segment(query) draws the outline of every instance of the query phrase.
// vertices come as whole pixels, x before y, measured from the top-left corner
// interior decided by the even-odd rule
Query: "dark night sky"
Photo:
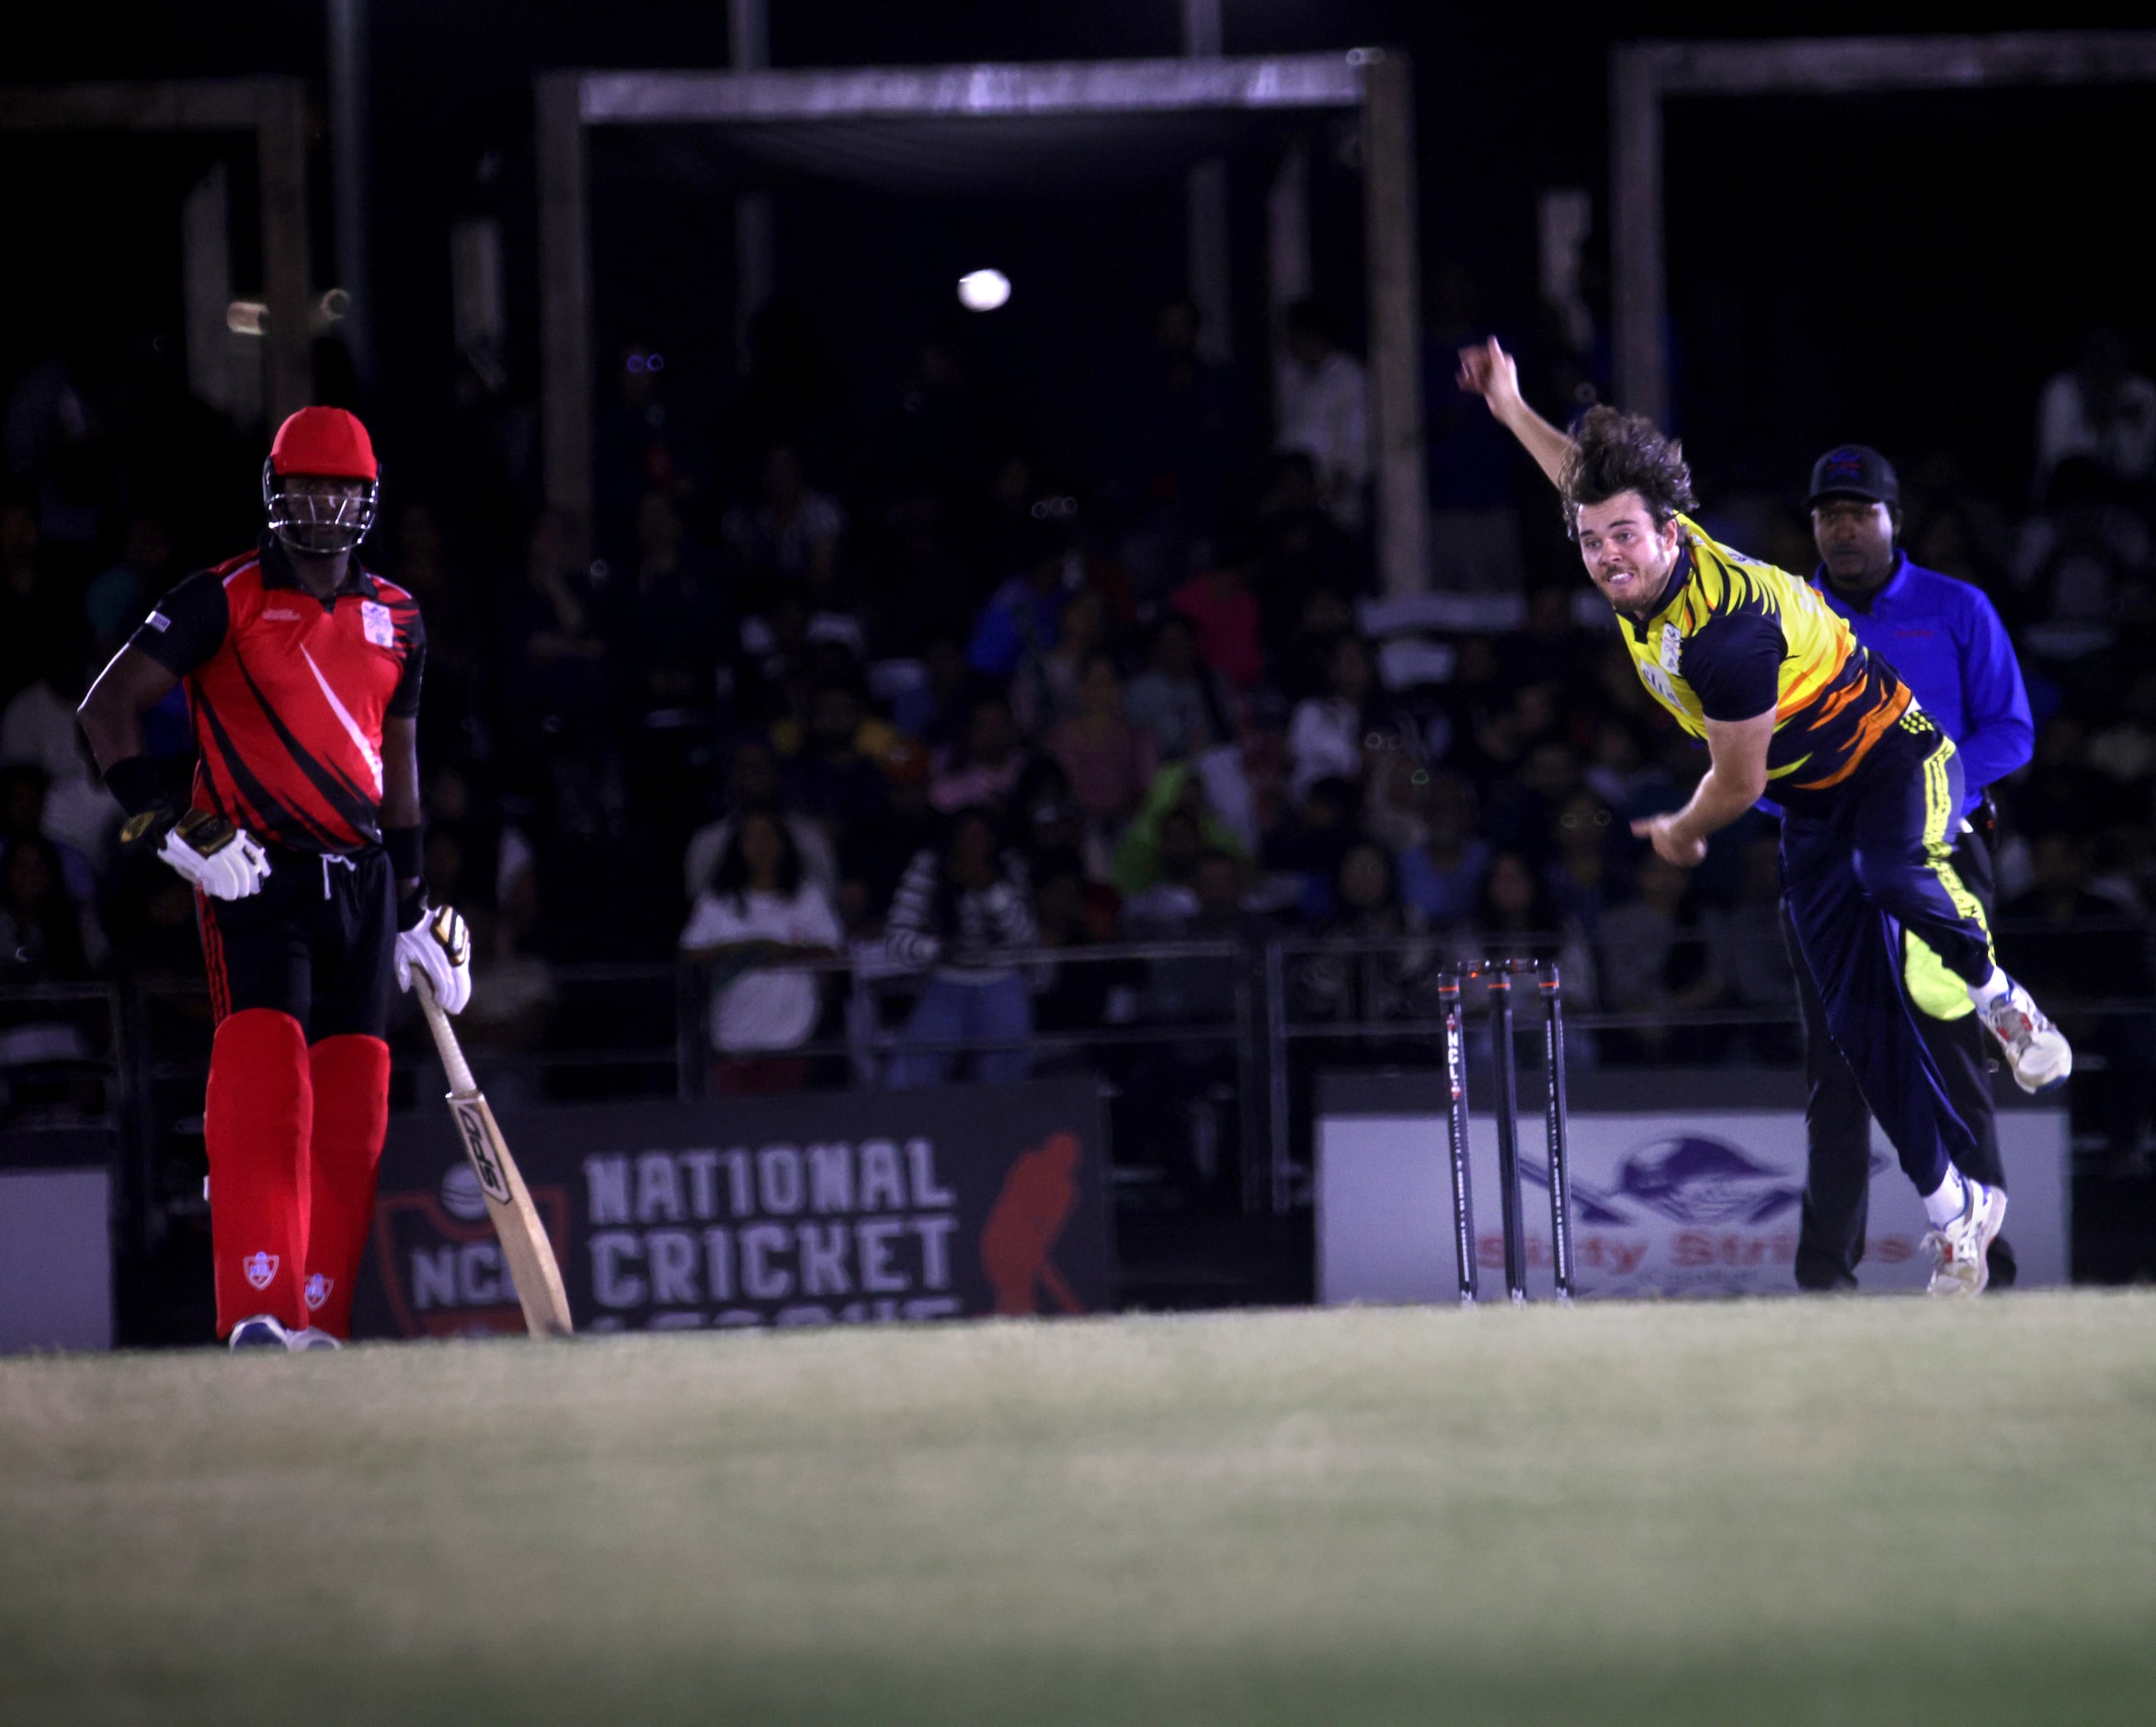
[[[2119,166],[2142,154],[2156,92],[1674,105],[1670,119],[1672,313],[1683,363],[1679,411],[1708,484],[1763,483],[1819,441],[1857,434],[1899,445],[1938,438],[1997,488],[2019,483],[2035,382],[2068,357],[2081,322],[2104,315],[2156,337],[2128,264],[2128,226],[2110,207]],[[527,370],[536,350],[530,89],[534,71],[566,66],[724,66],[724,5],[478,4],[476,0],[374,0],[372,208],[380,413],[413,441],[440,420],[451,372],[447,226],[459,217],[495,212],[508,224],[513,330]],[[1466,263],[1499,320],[1532,313],[1535,193],[1570,184],[1606,197],[1606,52],[1613,40],[1687,33],[1679,7],[1618,6],[1568,31],[1539,9],[1326,0],[1224,0],[1228,52],[1403,44],[1416,61],[1424,259]],[[176,204],[205,146],[0,138],[17,236],[46,267],[0,278],[0,375],[69,318],[168,329],[177,319]],[[1042,210],[906,207],[834,189],[796,197],[781,211],[784,282],[859,281],[859,253],[876,235],[895,261],[873,303],[910,317],[905,253],[994,243],[1067,274],[1060,312],[1098,322],[1036,363],[1044,390],[1131,315],[1179,255],[1172,180],[1124,198],[1116,264],[1059,265]],[[781,65],[1169,54],[1180,47],[1175,0],[1089,0],[1085,6],[955,0],[771,0],[772,60]],[[50,17],[35,48],[10,50],[9,81],[295,73],[323,84],[322,10],[286,0],[234,0],[211,27],[165,7],[115,31],[91,9]],[[642,303],[625,303],[601,265],[601,333],[618,337],[634,325],[724,365],[725,250],[711,234],[657,252],[681,260]],[[695,176],[641,175],[633,151],[596,154],[600,243],[624,235],[623,257],[696,211]],[[1875,8],[1778,6],[1754,12],[1742,35],[1894,29]],[[317,154],[318,259],[330,259],[325,150]],[[1099,229],[1119,208],[1103,202],[1056,219]],[[2076,21],[2070,6],[2039,20],[2048,29]]]

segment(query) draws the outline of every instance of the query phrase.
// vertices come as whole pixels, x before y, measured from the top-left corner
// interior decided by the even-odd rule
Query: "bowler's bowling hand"
[[[1695,867],[1705,857],[1706,846],[1705,840],[1686,836],[1680,831],[1675,815],[1663,815],[1631,822],[1631,830],[1635,836],[1648,839],[1656,853],[1666,861],[1682,867]]]
[[[1521,399],[1516,361],[1493,337],[1484,342],[1458,349],[1459,367],[1455,382],[1463,392],[1483,396],[1493,413],[1501,417],[1506,408]]]

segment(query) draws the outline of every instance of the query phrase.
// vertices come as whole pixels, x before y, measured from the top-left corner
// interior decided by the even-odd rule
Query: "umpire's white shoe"
[[[291,1348],[291,1334],[279,1320],[269,1315],[256,1315],[239,1321],[230,1333],[229,1345],[233,1350],[265,1347]]]
[[[1966,1193],[1963,1215],[1941,1229],[1929,1232],[1923,1240],[1933,1250],[1934,1264],[1928,1292],[1934,1297],[1969,1297],[1982,1292],[1989,1281],[1988,1252],[2002,1225],[2008,1196],[2003,1191],[1964,1177]]]
[[[1979,1016],[2002,1045],[2015,1082],[2025,1092],[2039,1093],[2063,1083],[2071,1072],[2072,1056],[2070,1043],[2036,1005],[2026,989],[2010,979],[2007,989],[1989,1003],[1978,1002]]]
[[[285,1346],[295,1352],[316,1350],[337,1350],[342,1346],[338,1339],[320,1327],[310,1326],[288,1335]]]

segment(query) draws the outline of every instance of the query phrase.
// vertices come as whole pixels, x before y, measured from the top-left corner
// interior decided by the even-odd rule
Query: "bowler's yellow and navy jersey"
[[[1846,621],[1824,604],[1808,582],[1776,567],[1751,560],[1714,541],[1689,518],[1677,516],[1682,543],[1677,565],[1658,610],[1648,620],[1622,619],[1627,646],[1642,681],[1690,734],[1705,738],[1706,720],[1739,721],[1774,709],[1775,722],[1768,760],[1770,797],[1798,810],[1851,776],[1873,746],[1911,707],[1911,695],[1888,666],[1857,643]]]

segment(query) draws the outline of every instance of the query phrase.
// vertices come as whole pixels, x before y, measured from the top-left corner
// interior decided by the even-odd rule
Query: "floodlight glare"
[[[961,278],[958,286],[958,297],[964,307],[974,312],[988,312],[1000,308],[1008,302],[1011,291],[1010,280],[999,269],[985,269],[973,271]]]

